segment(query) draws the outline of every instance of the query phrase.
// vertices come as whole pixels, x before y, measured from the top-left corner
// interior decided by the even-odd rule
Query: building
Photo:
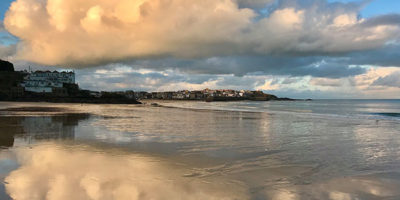
[[[38,93],[53,93],[55,92],[60,93],[65,84],[75,84],[75,73],[73,72],[63,72],[53,71],[55,72],[47,71],[36,71],[31,73],[30,73],[25,77],[23,82],[21,85],[25,90],[26,91]]]

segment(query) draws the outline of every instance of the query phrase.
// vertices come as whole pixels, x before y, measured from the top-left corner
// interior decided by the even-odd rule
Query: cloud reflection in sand
[[[237,185],[221,180],[209,180],[184,177],[182,173],[187,171],[180,166],[162,160],[140,155],[111,152],[104,153],[89,147],[71,147],[47,143],[28,149],[18,149],[16,153],[21,167],[10,174],[6,179],[6,190],[13,199],[24,200],[39,200],[44,199],[55,200],[86,199],[91,200],[114,199],[188,199],[248,199],[245,190]]]

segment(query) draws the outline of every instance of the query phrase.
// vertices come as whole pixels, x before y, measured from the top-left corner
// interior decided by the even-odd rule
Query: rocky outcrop
[[[4,72],[14,72],[14,65],[11,63],[7,61],[1,60],[0,61],[0,73],[1,71]]]

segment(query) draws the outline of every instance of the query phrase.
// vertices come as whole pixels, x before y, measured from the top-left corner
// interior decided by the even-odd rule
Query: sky
[[[18,0],[2,0],[0,4],[0,58],[11,61],[20,70],[30,67],[37,69],[72,69],[76,71],[78,82],[83,89],[121,91],[125,90],[166,91],[188,89],[193,90],[209,88],[214,89],[239,89],[260,90],[280,96],[296,98],[364,98],[368,99],[387,98],[400,98],[400,1],[396,0],[197,0]]]

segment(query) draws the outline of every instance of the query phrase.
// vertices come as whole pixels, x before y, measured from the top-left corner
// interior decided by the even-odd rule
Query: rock
[[[0,71],[10,72],[14,72],[14,68],[13,64],[7,61],[0,60]]]

